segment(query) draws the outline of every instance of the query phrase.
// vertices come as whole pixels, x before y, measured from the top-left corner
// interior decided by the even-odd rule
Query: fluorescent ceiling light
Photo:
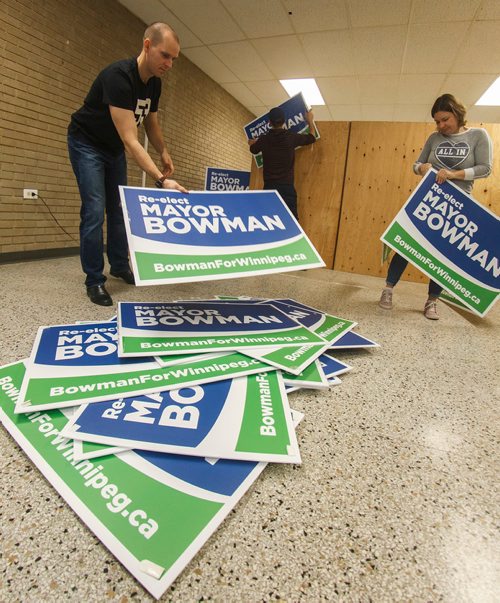
[[[475,104],[475,105],[488,106],[500,106],[500,78],[499,76],[483,94]]]
[[[280,82],[290,97],[295,95],[300,92],[302,92],[306,103],[311,106],[314,105],[325,105],[325,102],[315,80],[311,78],[306,79],[296,79],[280,80]]]

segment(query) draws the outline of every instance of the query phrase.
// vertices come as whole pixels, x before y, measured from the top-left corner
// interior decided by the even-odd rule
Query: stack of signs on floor
[[[260,474],[267,462],[301,463],[294,427],[302,416],[289,408],[287,392],[303,388],[323,389],[341,382],[337,376],[351,368],[323,352],[355,334],[351,330],[357,323],[329,315],[292,300],[212,300],[203,301],[143,303],[120,303],[117,321],[40,327],[29,359],[0,368],[0,419],[9,432],[71,507],[146,589],[159,598]]]

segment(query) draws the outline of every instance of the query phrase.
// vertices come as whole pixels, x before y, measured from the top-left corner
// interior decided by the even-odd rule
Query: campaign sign
[[[274,299],[256,303],[270,303],[322,338],[324,345],[297,345],[294,350],[278,347],[270,351],[257,350],[243,351],[248,355],[288,372],[297,375],[322,354],[340,337],[354,327],[358,323],[330,315],[290,299]]]
[[[240,303],[271,304],[301,324],[321,337],[327,343],[323,345],[296,345],[293,350],[289,348],[276,347],[271,350],[254,349],[250,350],[243,350],[245,354],[269,363],[270,365],[293,374],[298,375],[317,358],[330,347],[328,342],[332,343],[355,326],[356,322],[333,316],[300,303],[292,299],[271,299],[233,298],[226,296],[233,303]],[[222,296],[218,296],[222,303]]]
[[[162,595],[234,507],[265,467],[265,463],[255,463],[240,461],[211,460],[150,452],[126,452],[101,458],[94,464],[91,460],[78,461],[73,456],[72,442],[60,434],[67,420],[62,411],[34,412],[24,415],[15,414],[14,407],[24,372],[23,362],[0,367],[0,419],[3,425],[45,477],[95,535],[139,582],[157,599]]]
[[[91,442],[86,442],[79,440],[73,440],[73,455],[75,459],[80,460],[98,458],[112,454],[117,454],[126,451],[126,448],[117,447],[98,444]]]
[[[321,367],[326,377],[329,378],[352,370],[351,366],[332,357],[326,354],[322,354],[318,359],[321,365]]]
[[[352,370],[351,366],[332,357],[326,354],[321,354],[316,362],[319,363],[322,371],[327,380],[328,386],[338,385],[342,382],[336,376]],[[310,385],[294,382],[295,376],[291,379],[288,373],[283,374],[287,394],[303,388],[311,388]],[[296,376],[299,381],[301,376]]]
[[[348,349],[361,348],[380,347],[379,344],[355,332],[351,331],[346,333],[340,338],[335,341],[330,347],[337,349]]]
[[[216,302],[149,302],[145,303],[118,302],[119,348],[119,355],[123,357],[131,356],[185,354],[234,350],[238,350],[245,353],[252,348],[264,348],[277,346],[292,347],[298,345],[324,343],[324,340],[272,305],[245,303]]]
[[[358,323],[331,315],[291,299],[273,299],[263,303],[270,303],[281,310],[289,316],[330,343],[332,343],[341,337],[353,328]]]
[[[280,373],[274,372],[229,380],[139,397],[128,398],[80,407],[63,431],[63,435],[72,438],[128,448],[215,458],[292,463],[300,463],[300,456],[290,415],[288,403]]]
[[[323,341],[323,343],[317,344],[310,344],[296,345],[292,347],[273,347],[269,349],[257,348],[249,348],[242,351],[247,356],[266,363],[271,366],[294,375],[298,375],[304,371],[309,366],[323,353],[329,348],[329,344]]]
[[[315,360],[299,374],[295,375],[291,373],[283,372],[282,375],[285,386],[291,385],[303,388],[314,389],[328,389],[329,385],[328,381],[321,364],[319,360]]]
[[[306,103],[301,92],[298,93],[278,106],[284,111],[285,117],[285,128],[297,133],[309,134],[309,127],[306,118],[306,114],[308,110]],[[243,127],[248,140],[256,139],[270,130],[269,113],[265,113]],[[254,156],[257,167],[262,167],[263,163],[262,154],[260,153]],[[315,130],[313,133],[316,139],[321,138],[315,124]]]
[[[283,272],[309,268],[323,267],[325,264],[302,229],[276,191],[204,192],[181,193],[176,191],[119,186],[132,264],[137,285],[163,284],[222,279]]]
[[[249,189],[250,181],[250,172],[246,171],[226,169],[225,168],[207,167],[206,169],[205,188],[208,191],[241,191]]]
[[[258,348],[249,348],[242,350],[244,354],[267,363],[271,366],[284,371],[289,371],[294,375],[300,375],[321,354],[328,349],[329,345],[325,340],[320,344],[304,345],[300,344],[292,345],[285,347],[271,347],[266,349]],[[217,301],[228,303],[228,302],[240,304],[251,303],[264,303],[273,305],[275,301],[246,297],[217,296]],[[216,301],[213,299],[199,299],[195,301],[206,303],[210,303]],[[160,356],[155,359],[162,365],[170,364],[170,362],[165,362]],[[177,300],[178,304],[194,300]]]
[[[112,399],[122,396],[149,393],[219,380],[269,370],[268,364],[233,353],[214,355],[205,354],[186,359],[184,363],[162,367],[150,357],[139,359],[126,359],[117,357],[117,324],[108,322],[79,325],[64,325],[39,328],[23,382],[16,412],[25,412],[73,406],[83,402],[95,402]]]
[[[436,171],[430,169],[380,239],[439,284],[479,316],[484,316],[497,301],[500,290],[500,258],[499,218],[451,182],[447,181],[442,184],[436,182]]]
[[[444,290],[439,294],[439,299],[451,306],[470,313],[473,313],[471,309],[466,306],[455,297],[450,294]]]

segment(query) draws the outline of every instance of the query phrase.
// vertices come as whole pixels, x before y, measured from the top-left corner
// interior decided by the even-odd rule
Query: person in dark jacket
[[[281,108],[277,107],[271,109],[269,113],[270,131],[256,139],[249,140],[250,150],[253,155],[262,152],[263,162],[264,190],[277,190],[280,195],[294,216],[298,221],[297,200],[297,195],[294,185],[295,148],[312,144],[317,140],[312,133],[306,134],[296,133],[285,129],[285,114]],[[310,132],[314,132],[313,113],[310,111],[306,113],[306,118]]]

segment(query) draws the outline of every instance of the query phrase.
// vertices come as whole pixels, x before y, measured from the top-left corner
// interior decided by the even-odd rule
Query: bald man
[[[80,256],[88,296],[93,303],[109,307],[114,302],[105,288],[103,230],[105,214],[107,219],[107,255],[110,266],[110,274],[134,285],[134,276],[130,269],[126,234],[118,187],[127,183],[126,151],[141,169],[154,179],[156,187],[174,189],[187,192],[180,184],[168,177],[174,173],[174,166],[166,146],[157,116],[158,104],[161,92],[161,77],[171,68],[180,51],[178,35],[166,23],[154,23],[145,30],[140,56],[114,62],[101,71],[93,83],[81,108],[72,115],[68,131],[68,147],[70,160],[77,180],[81,199]],[[157,166],[138,140],[138,127],[144,125],[149,140],[160,156],[161,168]]]

